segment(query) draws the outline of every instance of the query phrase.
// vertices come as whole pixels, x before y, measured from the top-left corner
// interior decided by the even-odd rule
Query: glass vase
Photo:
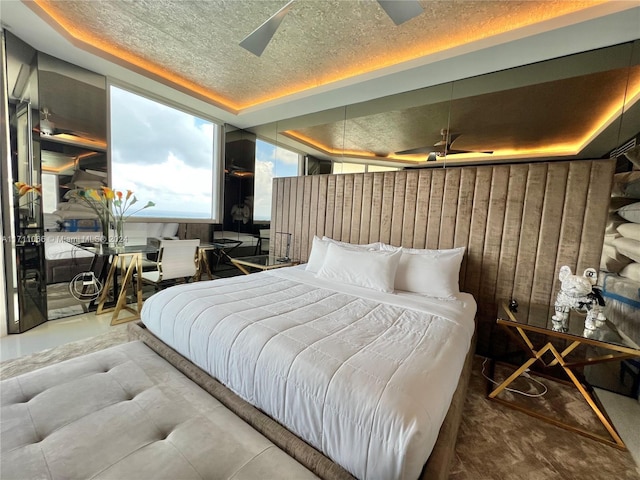
[[[124,227],[125,221],[121,218],[115,218],[115,247],[123,247],[125,244]]]
[[[100,238],[100,243],[104,244],[108,244],[109,242],[110,224],[108,216],[101,216],[100,219],[102,232]]]

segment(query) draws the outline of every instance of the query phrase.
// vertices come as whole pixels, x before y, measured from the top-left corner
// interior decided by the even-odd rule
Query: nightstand
[[[250,269],[253,269],[262,271],[293,266],[299,264],[299,261],[291,260],[284,260],[278,257],[270,255],[259,255],[253,256],[235,258],[231,258],[230,261],[245,274],[249,274],[251,273]]]
[[[623,449],[625,445],[608,418],[599,407],[589,390],[589,386],[583,385],[577,377],[575,369],[594,364],[640,357],[640,347],[629,340],[621,336],[614,325],[608,321],[594,330],[584,328],[584,315],[571,311],[568,331],[555,331],[551,320],[554,310],[553,305],[531,304],[520,305],[516,308],[510,307],[509,301],[499,302],[497,323],[506,329],[507,332],[523,349],[530,358],[488,394],[489,398],[558,426]],[[543,415],[498,397],[513,381],[525,372],[536,362],[546,367],[555,367],[560,366],[605,427],[611,438],[604,437],[581,428],[567,424],[558,419]],[[583,357],[575,355],[569,359],[571,352],[577,352],[580,347],[591,347]],[[565,340],[565,348],[558,348],[559,340]],[[544,341],[535,342],[531,337],[545,338]]]

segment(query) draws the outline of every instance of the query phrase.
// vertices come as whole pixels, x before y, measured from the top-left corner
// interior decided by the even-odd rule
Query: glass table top
[[[158,251],[158,247],[149,244],[131,245],[116,246],[115,244],[108,244],[85,242],[79,242],[69,241],[72,245],[100,256],[108,256],[124,254],[145,253],[154,253]]]
[[[509,300],[504,300],[499,302],[498,318],[500,323],[511,324],[511,326],[519,326],[526,330],[544,333],[568,339],[581,340],[587,343],[595,343],[600,342],[640,350],[639,346],[625,336],[621,335],[615,325],[608,319],[598,324],[595,329],[585,328],[586,312],[570,310],[567,331],[559,331],[554,329],[552,318],[555,312],[554,305],[534,304],[520,304],[515,308],[511,306]]]
[[[283,258],[270,255],[258,255],[256,256],[251,256],[235,258],[232,259],[233,262],[252,267],[266,269],[293,265],[294,261],[290,259],[283,259]]]

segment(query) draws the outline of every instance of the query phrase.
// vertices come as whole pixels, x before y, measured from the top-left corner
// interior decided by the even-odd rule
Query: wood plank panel
[[[425,248],[432,249],[437,249],[438,247],[440,228],[440,222],[442,214],[442,209],[444,192],[446,169],[433,171],[431,184],[427,223],[427,235]]]
[[[372,210],[373,196],[374,180],[373,173],[367,173],[362,175],[363,181],[361,205],[360,232],[359,238],[357,243],[364,244],[370,243],[370,232],[372,221]]]
[[[362,203],[364,176],[362,175],[355,175],[353,178],[352,212],[350,230],[350,237],[349,242],[351,243],[358,244],[360,240],[361,230]]]
[[[602,161],[600,162],[593,162],[591,169],[590,186],[589,192],[585,209],[584,221],[582,231],[582,236],[580,242],[580,253],[576,268],[577,271],[583,271],[587,268],[592,267],[598,269],[600,265],[592,263],[594,259],[600,259],[603,247],[603,243],[598,241],[599,235],[598,233],[605,230],[607,218],[599,214],[603,204],[610,202],[611,196],[611,183],[607,184],[603,179],[612,178],[615,171],[615,163],[611,161]]]
[[[307,260],[313,234],[324,235],[357,243],[379,241],[417,248],[448,248],[454,246],[468,247],[460,275],[461,290],[472,293],[478,301],[479,351],[488,348],[495,319],[497,297],[514,297],[523,304],[532,301],[552,305],[557,289],[557,269],[566,262],[575,270],[599,264],[614,164],[612,160],[577,161],[450,168],[439,170],[430,169],[348,175],[344,176],[329,175],[305,179],[274,179],[273,228],[296,232],[299,240],[295,250],[302,260]]]
[[[414,243],[414,234],[416,210],[418,198],[417,199],[418,189],[418,181],[419,175],[418,171],[408,171],[406,178],[406,190],[404,199],[403,220],[402,219],[403,226],[401,244],[402,247],[412,248]]]
[[[468,260],[468,245],[473,207],[473,201],[477,169],[461,169],[460,188],[459,192],[458,205],[454,243],[454,247],[466,247],[465,254],[461,267],[460,279],[464,279],[466,275],[467,264]]]
[[[440,220],[439,236],[438,243],[438,248],[443,249],[448,249],[453,248],[454,243],[459,194],[460,189],[461,169],[447,169],[445,179],[443,197],[442,212]]]
[[[300,246],[298,250],[295,259],[302,261],[307,259],[307,253],[311,246],[310,238],[314,236],[310,235],[310,230],[312,209],[315,209],[315,205],[317,205],[317,200],[313,201],[314,206],[312,207],[312,188],[313,178],[309,176],[304,177],[303,188],[302,217],[302,228],[300,240]]]
[[[344,210],[344,195],[345,175],[340,174],[335,178],[335,199],[333,217],[333,233],[331,238],[342,241],[342,218]]]
[[[486,227],[493,170],[488,168],[478,168],[475,181],[473,203],[473,211],[470,226],[468,247],[467,254],[467,266],[464,279],[461,285],[461,289],[472,294],[477,299],[482,279],[482,272]]]
[[[583,165],[575,164],[570,164],[568,172],[562,219],[554,272],[555,272],[552,292],[559,290],[560,282],[558,275],[561,266],[568,265],[575,274],[579,255],[579,247],[581,239],[591,171]],[[552,304],[555,299],[552,294]]]
[[[307,236],[307,245],[301,254],[300,262],[306,262],[308,259],[308,254],[310,251],[312,246],[313,236],[317,234],[316,232],[317,220],[320,215],[318,211],[320,204],[319,194],[321,177],[318,175],[310,176],[311,180],[310,206],[309,221]]]
[[[546,188],[548,164],[534,164],[529,166],[525,196],[523,200],[523,210],[520,231],[517,259],[512,297],[521,302],[531,294],[533,282],[533,274],[538,251],[540,226],[542,219],[542,210]]]
[[[340,239],[345,242],[349,242],[351,238],[351,223],[353,212],[353,190],[354,174],[341,175],[344,179],[343,194],[343,209],[341,227],[341,235]]]
[[[407,183],[407,175],[406,171],[400,171],[395,173],[395,178],[393,196],[393,202],[391,218],[391,229],[390,244],[396,246],[401,246],[402,242],[403,225],[406,187]]]
[[[532,302],[550,304],[552,295],[552,287],[556,273],[555,267],[563,213],[569,167],[568,163],[550,163],[548,172],[542,211],[542,216],[539,233],[538,248],[534,270],[531,296]]]
[[[523,208],[529,169],[527,165],[512,165],[510,169],[504,219],[504,226],[509,228],[503,232],[500,250],[499,264],[496,291],[496,297],[509,299],[513,297],[513,292],[518,254],[518,248],[522,223]]]
[[[334,229],[333,229],[335,213],[336,191],[336,184],[337,176],[333,175],[328,177],[327,194],[326,206],[325,225],[325,231],[324,235],[330,238],[334,238]]]
[[[504,227],[506,202],[510,170],[509,166],[496,166],[493,170],[490,195],[487,216],[485,242],[482,263],[482,277],[480,293],[478,299],[482,302],[489,302],[495,298],[499,265],[501,253],[501,249]]]
[[[318,180],[318,201],[316,225],[315,232],[310,232],[321,238],[325,235],[326,218],[327,210],[328,189],[329,179],[329,175],[314,176],[314,178]]]
[[[429,169],[419,170],[418,187],[416,211],[416,216],[414,226],[414,235],[413,248],[425,248],[426,244],[427,230],[427,226],[429,211],[429,201],[431,194],[432,171]]]
[[[395,172],[381,172],[374,175],[383,175],[382,205],[379,238],[375,240],[390,244],[393,209],[393,200],[395,180]]]
[[[369,240],[367,243],[379,241],[380,239],[380,234],[382,218],[382,201],[384,186],[384,173],[373,173],[373,180],[372,203],[371,214],[371,218],[369,236]]]
[[[292,182],[292,189],[291,194],[293,199],[295,199],[296,210],[295,217],[292,222],[290,218],[290,228],[287,232],[292,234],[290,251],[289,255],[291,258],[298,259],[300,258],[301,246],[303,209],[304,189],[304,177],[299,181]],[[282,251],[286,253],[286,236],[283,236],[283,242],[285,242],[285,247]]]

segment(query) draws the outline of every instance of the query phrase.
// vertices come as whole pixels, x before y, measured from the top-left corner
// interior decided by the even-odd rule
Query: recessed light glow
[[[495,37],[499,41],[505,41],[500,36],[559,18],[569,14],[586,11],[591,7],[600,6],[609,10],[624,8],[616,5],[607,6],[607,0],[596,0],[581,2],[554,2],[550,8],[538,9],[533,13],[530,9],[524,9],[518,14],[512,14],[503,17],[497,16],[488,21],[466,26],[463,30],[447,34],[435,39],[431,37],[422,39],[417,38],[408,45],[400,46],[390,53],[363,58],[357,64],[345,64],[320,78],[316,77],[310,81],[284,87],[270,92],[259,98],[254,98],[243,103],[223,96],[178,74],[160,66],[97,36],[89,30],[68,20],[64,14],[64,2],[49,2],[41,0],[24,2],[36,13],[79,47],[99,55],[160,80],[168,82],[173,86],[212,103],[235,114],[239,113],[243,110],[257,107],[269,102],[376,71]],[[531,33],[524,31],[519,36]],[[550,25],[544,28],[555,28]]]

